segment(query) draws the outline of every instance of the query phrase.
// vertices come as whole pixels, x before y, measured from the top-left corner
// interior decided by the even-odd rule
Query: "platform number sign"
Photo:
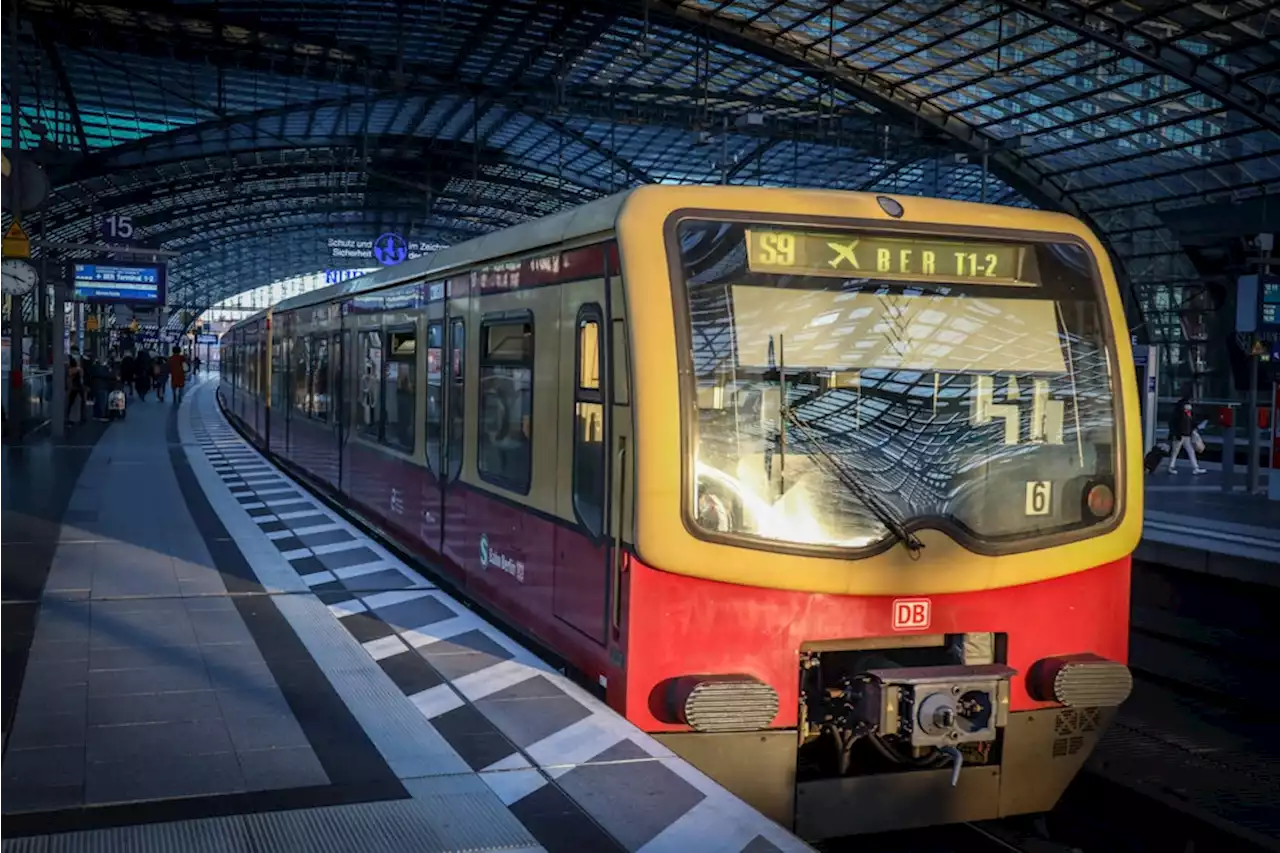
[[[103,237],[109,240],[129,240],[134,237],[135,229],[131,215],[113,214],[105,217],[102,227]]]
[[[1026,482],[1025,516],[1038,516],[1049,515],[1051,508],[1051,481],[1030,481]]]

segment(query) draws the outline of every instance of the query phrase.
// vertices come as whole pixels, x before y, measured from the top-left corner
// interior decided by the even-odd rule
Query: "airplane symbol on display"
[[[843,244],[835,242],[828,242],[827,245],[836,253],[836,257],[828,262],[833,269],[839,268],[841,261],[848,260],[852,269],[860,269],[858,262],[854,253],[859,241],[856,239],[847,244]]]

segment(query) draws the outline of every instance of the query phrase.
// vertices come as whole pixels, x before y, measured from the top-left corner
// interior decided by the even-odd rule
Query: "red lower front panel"
[[[1049,655],[1091,652],[1118,662],[1127,662],[1130,560],[1126,559],[1048,581],[995,590],[927,597],[865,597],[822,595],[721,584],[655,570],[635,561],[631,562],[625,711],[627,718],[649,731],[680,730],[655,718],[650,710],[651,694],[668,679],[684,675],[747,674],[770,684],[779,693],[780,707],[775,726],[796,726],[801,645],[816,641],[949,633],[1001,632],[1008,635],[1007,663],[1019,671],[1012,684],[1011,711],[1042,707],[1027,694],[1025,677],[1033,663]]]

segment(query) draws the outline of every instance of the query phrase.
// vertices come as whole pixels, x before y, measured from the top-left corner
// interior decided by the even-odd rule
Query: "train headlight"
[[[755,731],[767,728],[776,716],[779,708],[778,693],[769,685],[748,675],[704,675],[678,678],[669,685],[668,700],[670,710],[677,721],[701,732]]]
[[[1111,515],[1115,506],[1115,495],[1111,486],[1105,483],[1096,483],[1087,489],[1085,496],[1085,504],[1089,514],[1096,518],[1105,518]]]
[[[1056,702],[1072,707],[1116,707],[1127,699],[1132,689],[1132,676],[1126,665],[1090,653],[1052,657],[1040,660],[1031,669],[1027,678],[1028,693],[1037,701]]]

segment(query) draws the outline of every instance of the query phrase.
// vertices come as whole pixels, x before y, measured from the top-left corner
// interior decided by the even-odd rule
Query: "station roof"
[[[1147,311],[1174,311],[1198,277],[1165,218],[1203,205],[1242,204],[1280,191],[1280,11],[1268,0],[1207,3],[1176,0],[890,0],[626,0],[18,0],[17,73],[5,72],[5,140],[16,88],[23,147],[38,149],[56,188],[34,229],[45,241],[94,241],[104,215],[130,214],[145,244],[181,252],[170,277],[170,304],[195,311],[258,285],[333,265],[330,240],[369,240],[387,230],[424,243],[450,243],[644,183],[722,182],[870,190],[1056,208],[1081,216],[1102,234]],[[5,62],[14,42],[5,19]]]

